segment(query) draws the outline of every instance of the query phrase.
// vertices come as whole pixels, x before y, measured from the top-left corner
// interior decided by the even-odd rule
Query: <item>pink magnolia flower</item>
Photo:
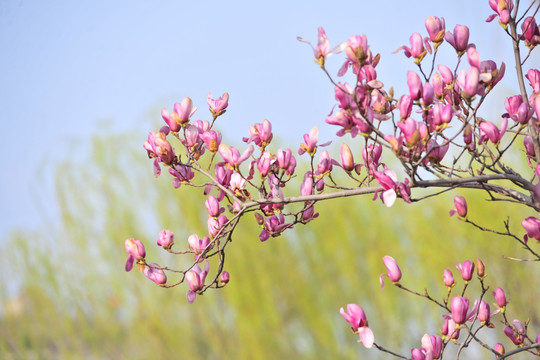
[[[524,137],[523,141],[526,153],[526,155],[530,157],[534,157],[535,155],[534,146],[529,136],[528,135]]]
[[[437,103],[433,106],[432,117],[432,124],[436,127],[444,126],[450,122],[453,116],[452,105],[448,104],[445,105],[441,103]]]
[[[424,360],[426,359],[426,355],[425,352],[421,351],[423,350],[418,348],[413,348],[411,351],[411,356],[412,360]]]
[[[425,334],[421,340],[422,345],[421,350],[425,353],[426,359],[439,359],[441,355],[442,351],[442,344],[443,342],[441,337],[434,335]]]
[[[413,100],[412,100],[410,95],[406,94],[401,96],[400,101],[399,99],[398,107],[400,111],[400,118],[403,119],[410,117],[412,110]]]
[[[454,79],[454,75],[452,71],[448,66],[444,65],[438,65],[437,67],[439,71],[443,81],[445,85],[447,85],[451,84]]]
[[[427,128],[424,122],[418,122],[413,119],[409,117],[403,121],[398,122],[397,125],[405,138],[406,143],[410,148],[414,148],[421,140],[427,137]]]
[[[319,135],[318,127],[314,126],[308,134],[304,134],[303,138],[305,143],[300,144],[300,149],[298,150],[298,154],[301,155],[305,153],[306,151],[309,155],[313,156],[315,154],[317,147],[317,143]]]
[[[224,144],[220,144],[218,150],[219,153],[222,157],[233,169],[237,169],[240,164],[252,155],[254,148],[252,144],[240,155],[239,151],[233,146],[230,147]]]
[[[452,273],[450,270],[446,269],[445,269],[443,273],[443,280],[445,285],[449,288],[454,286],[455,284],[454,278]]]
[[[264,151],[261,156],[257,161],[257,169],[262,177],[266,177],[268,174],[272,165],[273,165],[274,161],[270,152],[268,151]]]
[[[244,142],[249,143],[253,141],[256,145],[263,148],[268,145],[271,141],[273,137],[272,130],[272,126],[270,122],[265,118],[262,123],[258,123],[249,127],[249,132],[250,136],[242,139]]]
[[[314,186],[313,174],[310,172],[306,172],[306,174],[305,174],[300,188],[301,196],[308,196],[313,194],[313,184]]]
[[[479,80],[482,85],[483,83],[485,87],[492,87],[496,85],[504,76],[505,72],[505,64],[506,63],[502,62],[500,68],[497,68],[497,64],[491,60],[487,60],[480,63],[480,73]],[[483,92],[481,92],[480,95],[483,95]]]
[[[366,167],[370,168],[370,171],[375,170],[379,167],[380,163],[380,159],[382,154],[382,145],[378,144],[378,145],[371,144],[364,147],[362,151],[362,156],[364,163]]]
[[[367,318],[362,308],[355,304],[348,304],[346,313],[343,308],[340,309],[340,313],[344,318],[352,327],[355,332],[359,334],[360,340],[366,348],[372,348],[374,341],[374,336],[372,330],[368,326]]]
[[[194,178],[195,175],[192,169],[188,166],[177,164],[172,166],[174,167],[169,168],[169,172],[173,177],[174,175],[173,184],[174,188],[178,188],[183,184],[189,183],[190,180]]]
[[[456,268],[461,272],[462,277],[466,282],[471,280],[472,276],[474,272],[474,266],[475,266],[473,262],[469,260],[467,260],[462,263],[464,264],[458,263],[456,264]]]
[[[504,312],[504,309],[507,304],[508,304],[504,290],[502,288],[498,287],[493,293],[494,297],[498,307],[501,309],[501,312]]]
[[[434,42],[436,47],[444,40],[445,34],[445,22],[444,18],[440,18],[433,16],[429,16],[425,21],[425,26],[429,36],[430,41]]]
[[[353,155],[349,147],[346,143],[342,143],[340,151],[341,165],[342,167],[345,171],[350,172],[355,168],[355,165]]]
[[[168,110],[164,108],[161,112],[161,115],[163,119],[166,123],[170,131],[177,132],[181,129],[181,123],[177,122],[178,117],[176,113],[174,112],[171,114],[169,114]]]
[[[503,345],[500,343],[496,343],[494,346],[494,350],[498,353],[502,355],[503,354],[505,353],[505,349]]]
[[[429,82],[425,82],[423,86],[422,97],[423,105],[428,106],[432,104],[434,100],[435,96],[433,87]]]
[[[195,254],[196,261],[197,260],[199,260],[199,255],[200,255],[206,251],[209,246],[211,242],[210,238],[206,236],[201,239],[195,234],[193,234],[188,237],[188,243],[190,247]]]
[[[219,205],[219,200],[212,195],[209,195],[207,200],[205,201],[205,205],[210,217],[216,217],[218,216],[225,211],[225,209]]]
[[[513,120],[523,125],[527,124],[529,120],[532,116],[535,111],[531,108],[530,108],[528,103],[523,101],[522,95],[514,95],[516,96],[509,97],[505,99],[505,108],[507,111],[507,113],[503,114],[503,117],[511,118]]]
[[[480,144],[485,142],[489,139],[492,143],[497,144],[499,143],[503,136],[506,131],[508,122],[507,118],[502,118],[501,125],[501,129],[499,130],[496,125],[488,121],[484,121],[480,122],[479,126],[480,134],[479,142]]]
[[[530,48],[532,48],[539,44],[540,44],[540,30],[538,26],[534,17],[530,16],[523,21],[521,28],[523,33],[520,38],[525,40],[525,44]]]
[[[328,151],[324,150],[320,153],[319,159],[319,163],[317,167],[317,170],[321,175],[326,174],[332,171],[333,167],[333,161]]]
[[[406,179],[404,183],[402,183],[397,181],[397,177],[394,171],[388,168],[387,168],[382,171],[374,171],[373,174],[375,178],[379,183],[382,187],[382,189],[375,192],[374,199],[375,201],[379,192],[382,191],[381,198],[382,202],[388,207],[391,207],[394,203],[397,197],[397,194],[401,195],[404,201],[410,203],[410,189],[408,184],[410,180]]]
[[[191,150],[193,150],[198,147],[199,143],[199,128],[196,126],[189,124],[188,123],[185,127],[184,137],[186,138],[180,140],[185,146]]]
[[[393,52],[396,53],[400,51],[400,50],[404,50],[404,55],[408,58],[412,57],[415,58],[415,64],[419,64],[426,55],[427,51],[424,47],[422,36],[416,32],[411,35],[409,40],[411,46],[409,47],[403,45]]]
[[[457,213],[461,218],[466,218],[467,216],[467,212],[468,212],[466,199],[462,196],[456,196],[455,195],[454,200],[455,209],[450,210],[449,214],[452,216]]]
[[[174,233],[169,230],[163,229],[165,230],[160,231],[157,242],[157,245],[162,247],[165,249],[169,249],[173,246],[174,242]]]
[[[489,323],[491,315],[490,311],[490,307],[488,303],[483,300],[481,300],[479,305],[478,312],[478,319],[484,324],[485,324]]]
[[[169,127],[172,132],[178,132],[182,126],[183,127],[190,121],[190,117],[194,114],[198,107],[194,107],[192,101],[189,97],[185,97],[181,103],[175,103],[173,112],[169,114],[168,109],[163,109],[161,113],[162,117]]]
[[[401,271],[396,261],[390,256],[383,256],[382,260],[387,269],[388,273],[384,273],[380,275],[380,280],[381,288],[384,288],[384,284],[383,280],[384,276],[388,276],[390,280],[394,283],[398,283],[402,276]]]
[[[229,220],[228,219],[225,215],[221,215],[216,218],[212,217],[209,217],[207,222],[208,226],[208,232],[213,238],[219,234],[224,226],[226,225]]]
[[[445,36],[445,40],[453,46],[457,53],[461,55],[467,49],[469,37],[469,27],[462,25],[456,25],[453,32],[447,31]]]
[[[163,270],[158,264],[154,263],[150,263],[149,265],[144,268],[143,273],[146,277],[156,283],[156,284],[161,286],[165,284],[167,280],[167,278]]]
[[[288,149],[285,151],[281,150],[283,149],[278,149],[276,153],[276,158],[278,162],[279,168],[285,171],[287,175],[291,175],[294,173],[296,165],[296,161],[290,149]]]
[[[481,61],[480,60],[480,56],[474,44],[471,44],[467,49],[466,54],[467,52],[467,58],[470,65],[475,68],[480,69],[480,65]]]
[[[421,98],[422,97],[423,87],[422,82],[418,74],[417,74],[413,71],[408,71],[407,76],[407,82],[409,90],[409,93],[411,100],[417,100]]]
[[[140,240],[132,238],[130,238],[125,241],[125,248],[128,254],[128,258],[125,267],[125,271],[128,272],[132,270],[134,262],[142,260],[145,258],[146,254],[144,246]]]
[[[305,204],[309,204],[302,213],[302,222],[305,223],[317,218],[319,215],[319,213],[315,213],[315,208],[313,204],[311,203],[307,203]]]
[[[310,45],[313,50],[316,63],[322,66],[324,65],[325,59],[336,53],[342,52],[346,44],[342,42],[337,47],[330,51],[329,52],[330,43],[327,37],[323,28],[319,26],[318,31],[318,42],[316,48],[308,41],[300,37],[297,37],[297,40],[304,42]]]
[[[374,63],[371,51],[369,50],[367,38],[365,35],[355,35],[349,37],[347,42],[340,44],[343,48],[347,56],[347,59],[338,71],[338,76],[344,76],[351,64],[353,68],[353,71],[357,76],[360,83],[363,77],[362,70],[365,70],[366,66],[375,66]]]
[[[390,169],[386,169],[383,171],[375,171],[374,175],[376,179],[383,188],[383,192],[381,196],[382,201],[387,207],[391,207],[394,203],[397,197],[396,188],[397,177],[394,171]]]
[[[163,163],[169,165],[173,163],[174,157],[174,152],[171,145],[166,138],[166,134],[160,131],[156,132],[151,131],[148,136],[148,140],[143,143],[143,147],[147,150],[148,156],[150,158],[156,158]]]
[[[469,300],[465,297],[461,297],[457,296],[452,298],[450,307],[451,311],[452,319],[456,324],[461,324],[465,323],[468,317],[467,317],[469,306]]]
[[[534,217],[529,217],[525,219],[524,219],[521,224],[526,231],[528,237],[536,239],[538,241],[540,241],[540,220]]]
[[[353,138],[357,136],[359,131],[359,127],[358,127],[354,118],[348,111],[344,110],[339,110],[334,116],[333,112],[326,117],[325,122],[331,125],[336,125],[342,128],[335,134],[340,137],[345,135],[346,133],[350,133]]]
[[[199,135],[200,139],[204,142],[209,151],[213,154],[217,152],[221,143],[222,137],[221,133],[218,131],[211,130],[204,132]]]
[[[230,279],[230,276],[228,271],[223,271],[220,277],[220,283],[223,284],[223,285],[228,283]]]
[[[444,98],[445,94],[445,85],[443,81],[442,75],[439,73],[434,73],[432,77],[432,85],[434,92],[434,93],[437,98],[437,99],[441,100]]]
[[[505,25],[509,23],[510,19],[511,12],[513,9],[513,0],[489,0],[489,5],[496,13],[489,16],[486,20],[486,22],[490,22],[498,16],[500,19],[500,23]]]
[[[216,117],[221,115],[225,112],[228,105],[229,95],[226,91],[222,96],[217,99],[213,99],[211,93],[207,93],[207,102],[209,106],[209,108],[213,116]]]
[[[472,67],[467,70],[466,74],[460,72],[459,82],[462,87],[463,91],[462,95],[466,96],[466,98],[471,98],[478,93],[478,87],[480,79],[480,71],[477,67]]]
[[[230,182],[229,186],[230,190],[234,192],[237,195],[241,195],[245,189],[246,183],[246,179],[243,178],[240,173],[236,172],[233,172],[230,178]]]
[[[443,326],[441,330],[441,333],[445,338],[450,339],[459,339],[460,329],[454,320],[446,315],[444,315],[445,321],[444,320]]]
[[[505,327],[503,331],[508,338],[516,345],[520,345],[523,344],[524,340],[525,340],[526,330],[522,322],[518,320],[513,320],[513,327],[509,326]]]
[[[189,303],[193,303],[195,299],[198,292],[203,289],[206,277],[209,271],[209,267],[210,265],[208,261],[206,261],[204,270],[201,269],[198,264],[194,265],[191,270],[190,270],[185,274],[185,278],[190,289],[187,292],[187,298]]]
[[[449,144],[448,143],[442,144],[444,145],[439,145],[435,140],[431,139],[428,143],[427,150],[426,163],[429,162],[433,164],[437,164],[441,162],[443,159],[449,148]]]
[[[534,94],[538,94],[540,91],[540,70],[535,69],[531,69],[527,72],[526,77],[529,81],[529,83],[533,90]]]
[[[264,241],[268,240],[270,236],[274,237],[279,236],[282,232],[288,228],[292,227],[294,225],[291,223],[285,223],[285,217],[281,214],[278,215],[274,214],[264,220],[264,228],[261,232],[259,237],[260,241],[264,242]]]

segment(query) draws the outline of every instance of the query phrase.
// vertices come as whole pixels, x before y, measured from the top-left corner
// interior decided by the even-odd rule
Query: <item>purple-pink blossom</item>
[[[231,146],[230,147],[224,144],[220,144],[218,150],[219,153],[222,157],[224,161],[234,169],[237,169],[240,164],[244,161],[250,157],[254,150],[253,144],[251,145],[241,154],[235,147]]]
[[[340,313],[344,318],[351,326],[356,333],[358,333],[360,340],[366,348],[372,348],[374,341],[374,336],[372,330],[368,326],[367,318],[362,308],[355,304],[347,304],[347,312],[342,308],[340,309]]]
[[[513,0],[489,0],[489,4],[493,11],[497,13],[489,16],[486,20],[486,22],[490,22],[498,16],[501,24],[506,25],[510,22],[511,16],[511,12],[513,9]]]
[[[165,230],[160,231],[159,235],[158,236],[157,245],[162,247],[165,249],[169,249],[173,246],[174,242],[174,234],[172,231],[164,229]]]
[[[244,137],[242,140],[247,143],[254,142],[258,146],[262,148],[268,145],[271,141],[273,137],[272,130],[272,126],[270,122],[265,118],[262,123],[258,123],[249,127],[249,137]]]
[[[388,276],[388,277],[394,284],[398,283],[401,278],[402,274],[398,264],[397,263],[392,256],[383,256],[382,260],[384,264],[387,269],[388,273],[384,273],[380,275],[380,280],[381,288],[384,288],[384,284],[383,280],[384,276]]]
[[[469,38],[469,27],[462,25],[455,25],[453,32],[447,31],[445,35],[445,40],[453,46],[456,51],[460,55],[464,53],[467,47]]]
[[[435,47],[443,41],[445,36],[445,22],[444,18],[440,18],[433,16],[429,16],[425,21],[425,26],[429,36],[429,40],[435,43]]]
[[[455,209],[450,210],[449,214],[452,216],[457,213],[461,218],[465,218],[467,217],[468,209],[466,199],[462,196],[455,196],[454,199],[454,203]]]
[[[330,43],[323,28],[319,26],[318,31],[318,42],[316,47],[314,46],[308,41],[300,37],[297,37],[297,40],[304,42],[308,44],[312,47],[314,54],[315,62],[322,66],[324,65],[325,59],[333,54],[341,52],[345,48],[346,44],[343,42],[333,49],[334,50],[329,51]]]
[[[161,286],[165,284],[167,280],[167,278],[163,270],[158,264],[154,263],[151,263],[146,266],[145,267],[143,271],[144,276],[156,283],[156,284]]]
[[[451,311],[452,319],[456,324],[461,324],[465,323],[468,317],[469,302],[468,298],[464,297],[457,296],[452,298],[450,306]]]
[[[204,288],[205,280],[208,273],[210,264],[207,260],[203,271],[198,264],[194,265],[185,275],[185,279],[190,289],[187,292],[187,298],[189,303],[193,303],[196,297],[197,293]]]
[[[424,47],[424,43],[422,37],[419,33],[415,32],[409,37],[410,47],[403,45],[393,52],[396,53],[400,51],[400,50],[404,50],[404,55],[408,58],[412,57],[415,58],[415,63],[419,64],[426,55],[427,51]]]
[[[504,309],[508,303],[506,297],[505,293],[503,289],[499,287],[497,287],[497,289],[493,292],[494,298],[496,302],[498,307],[500,308],[503,313],[504,311]]]
[[[523,22],[521,27],[523,33],[520,38],[525,40],[525,45],[531,48],[535,47],[536,45],[540,44],[540,29],[536,23],[535,17],[529,16]]]
[[[473,262],[469,260],[465,260],[462,264],[457,262],[456,267],[461,273],[463,280],[468,281],[470,281],[474,272],[474,268],[475,266]]]
[[[455,281],[453,275],[451,271],[447,269],[445,269],[443,273],[443,281],[446,286],[449,287],[449,288],[454,286],[455,285]]]
[[[133,238],[130,238],[125,240],[125,248],[128,254],[128,258],[126,262],[125,269],[128,272],[132,270],[134,262],[138,262],[144,259],[146,255],[145,248],[141,241]]]
[[[523,220],[521,224],[526,231],[528,237],[536,239],[538,241],[540,241],[540,220],[536,218],[531,216]]]
[[[222,96],[216,99],[212,99],[212,94],[210,93],[207,94],[207,102],[209,106],[209,108],[213,116],[216,117],[223,114],[225,112],[228,105],[229,97],[229,95],[226,91]]]

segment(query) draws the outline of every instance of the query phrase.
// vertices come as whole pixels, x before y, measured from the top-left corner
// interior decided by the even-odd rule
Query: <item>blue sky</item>
[[[476,43],[482,59],[504,60],[511,66],[505,44],[509,43],[496,23],[487,24],[483,21],[491,12],[487,1],[365,1],[361,0],[333,2],[295,1],[252,2],[139,0],[125,1],[12,1],[0,2],[0,123],[4,152],[0,166],[3,175],[0,179],[0,240],[17,227],[33,228],[56,219],[52,176],[54,165],[62,161],[83,159],[92,134],[130,131],[140,136],[141,144],[160,118],[159,111],[188,95],[200,106],[196,118],[207,119],[206,93],[230,92],[230,108],[219,126],[227,140],[238,140],[247,134],[247,126],[267,118],[272,122],[275,136],[298,145],[302,135],[314,125],[319,125],[325,139],[331,139],[336,130],[323,123],[333,104],[333,90],[324,75],[312,61],[312,49],[296,40],[299,35],[316,43],[317,27],[323,25],[333,45],[345,40],[351,35],[366,34],[372,50],[381,53],[382,59],[377,69],[382,82],[402,90],[407,70],[414,67],[402,54],[392,54],[415,30],[425,36],[424,19],[430,15],[443,16],[450,30],[456,23],[471,27],[471,41]],[[338,55],[328,61],[334,71],[342,64]]]

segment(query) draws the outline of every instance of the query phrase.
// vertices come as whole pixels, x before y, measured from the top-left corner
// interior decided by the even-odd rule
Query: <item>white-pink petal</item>
[[[369,327],[361,327],[357,329],[358,331],[359,336],[360,340],[366,348],[370,348],[373,346],[374,340],[374,335],[372,331]]]

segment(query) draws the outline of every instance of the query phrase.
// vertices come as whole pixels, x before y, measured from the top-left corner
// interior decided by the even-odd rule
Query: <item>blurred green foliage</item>
[[[1,246],[4,261],[0,279],[0,358],[5,359],[266,359],[271,358],[290,359],[389,358],[375,350],[366,350],[338,312],[348,303],[357,303],[365,309],[377,343],[404,354],[419,346],[423,333],[438,333],[442,324],[441,310],[427,301],[400,291],[389,284],[381,291],[378,278],[385,270],[380,258],[392,254],[403,270],[402,284],[421,293],[427,287],[432,296],[441,298],[447,293],[442,281],[443,269],[450,268],[458,282],[455,294],[461,291],[463,284],[454,264],[467,260],[484,259],[491,288],[487,295],[488,302],[493,303],[491,291],[501,285],[511,302],[508,309],[509,318],[531,319],[531,331],[540,331],[540,310],[538,304],[539,272],[537,263],[521,263],[502,259],[501,255],[528,257],[514,241],[486,232],[481,232],[448,215],[454,192],[411,205],[399,201],[390,210],[369,197],[343,199],[318,205],[319,218],[307,226],[300,226],[262,244],[258,239],[259,230],[250,215],[242,221],[228,249],[226,267],[232,280],[223,290],[209,291],[191,305],[186,302],[186,284],[170,289],[159,288],[136,271],[124,273],[124,239],[136,236],[146,244],[148,260],[170,267],[182,267],[191,261],[167,254],[155,245],[158,231],[166,227],[176,233],[176,249],[187,249],[187,236],[192,233],[205,234],[206,216],[201,191],[183,188],[173,190],[167,173],[155,181],[139,141],[128,135],[94,139],[92,156],[86,163],[67,163],[58,168],[58,200],[62,211],[61,226],[41,229],[36,233],[22,230]],[[532,214],[525,209],[506,203],[488,203],[482,193],[458,192],[468,198],[470,218],[479,223],[502,231],[504,221],[509,214],[513,231],[521,235],[520,219]],[[494,336],[479,335],[488,343],[503,342],[500,322],[497,331],[487,331]]]

